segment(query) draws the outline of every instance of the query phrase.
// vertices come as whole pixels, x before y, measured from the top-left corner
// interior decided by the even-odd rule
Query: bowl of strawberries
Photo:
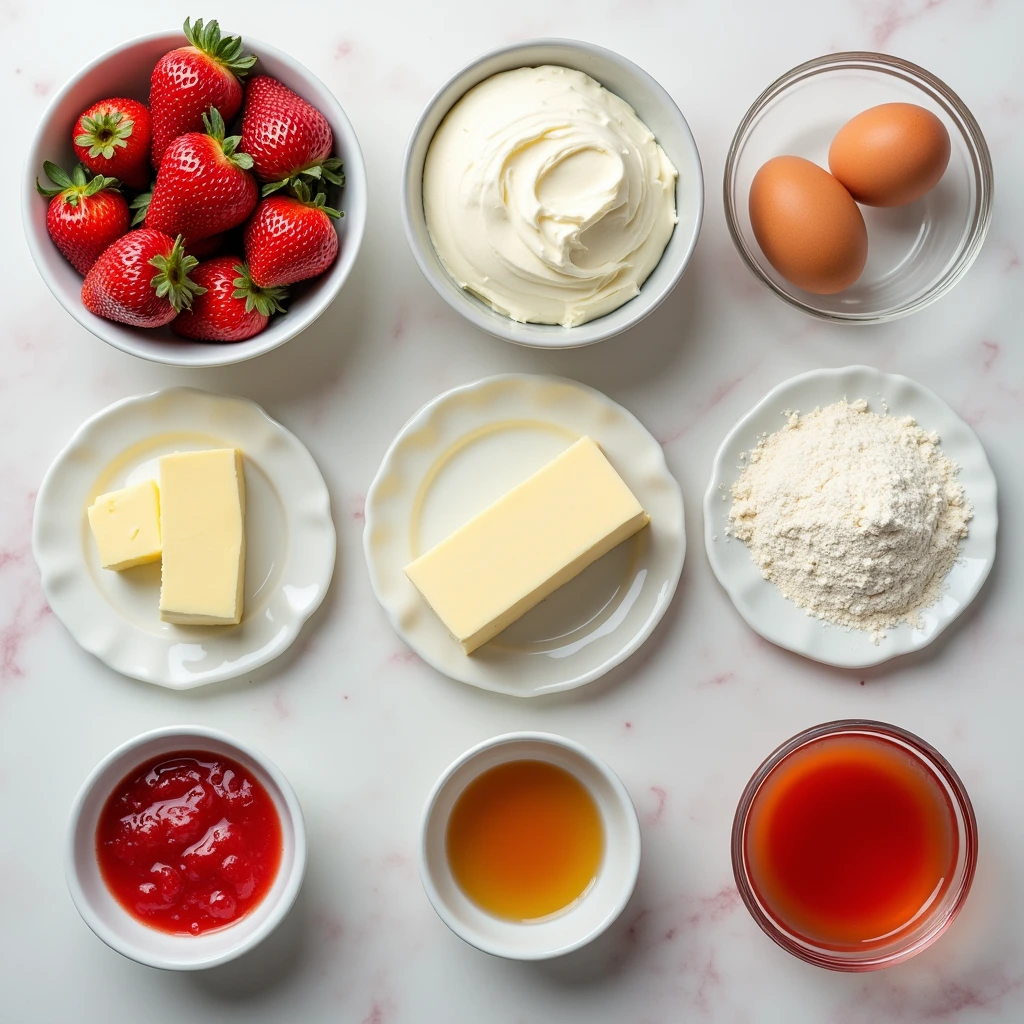
[[[56,95],[42,119],[28,156],[22,214],[30,252],[46,284],[72,316],[98,337],[117,348],[152,361],[187,366],[220,365],[243,361],[280,346],[310,325],[333,301],[350,273],[363,236],[367,208],[365,167],[353,128],[333,93],[301,64],[267,44],[221,33],[218,23],[186,20],[182,32],[147,36],[117,47],[85,67]]]

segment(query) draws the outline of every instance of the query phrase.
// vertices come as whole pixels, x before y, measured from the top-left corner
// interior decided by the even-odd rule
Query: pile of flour
[[[956,477],[959,468],[938,449],[939,436],[920,429],[913,418],[875,414],[864,399],[849,403],[845,400],[803,416],[788,412],[786,426],[760,440],[732,489],[729,533],[747,544],[765,579],[772,581],[789,600],[824,621],[868,631],[876,644],[888,629],[903,621],[917,625],[921,611],[940,599],[944,579],[952,567],[973,512]]]

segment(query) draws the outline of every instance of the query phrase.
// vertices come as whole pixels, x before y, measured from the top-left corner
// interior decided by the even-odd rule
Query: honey
[[[750,882],[766,912],[791,933],[813,944],[838,950],[870,948],[904,934],[945,896],[955,873],[958,850],[955,812],[950,798],[929,768],[908,749],[881,736],[849,735],[824,736],[786,755],[767,776],[751,802],[743,844]]]
[[[589,890],[597,876],[603,854],[604,836],[600,813],[588,789],[571,773],[551,763],[534,760],[515,760],[495,766],[474,779],[456,800],[447,824],[446,851],[452,875],[467,897],[482,909],[501,918],[521,922],[544,918],[569,908]]]

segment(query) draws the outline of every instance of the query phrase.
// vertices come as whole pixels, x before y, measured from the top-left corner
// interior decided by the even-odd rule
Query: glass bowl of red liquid
[[[72,899],[87,925],[114,950],[139,963],[168,970],[198,970],[222,964],[251,950],[277,927],[294,903],[305,872],[306,844],[302,813],[295,792],[279,769],[261,752],[217,730],[193,725],[158,729],[134,738],[112,752],[90,773],[73,804],[65,850],[65,873]]]
[[[741,898],[761,929],[788,952],[810,963],[837,971],[860,972],[891,966],[916,955],[942,935],[962,908],[971,886],[977,859],[977,826],[968,794],[952,766],[924,740],[895,726],[864,720],[843,720],[816,726],[791,738],[768,757],[749,781],[737,808],[732,833],[732,866]]]

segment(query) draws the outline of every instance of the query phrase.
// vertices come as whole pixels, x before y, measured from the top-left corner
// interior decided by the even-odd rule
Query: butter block
[[[160,458],[161,523],[163,543],[160,619],[177,624],[204,625],[238,624],[242,616],[245,554],[245,485],[241,451],[234,449],[218,449],[170,454]]]
[[[594,441],[584,436],[562,454],[405,568],[405,573],[468,655],[616,546],[648,524],[650,518]]]
[[[88,519],[96,543],[103,568],[118,571],[159,560],[161,556],[161,541],[159,495],[155,481],[149,480],[141,484],[100,495],[87,510]]]

